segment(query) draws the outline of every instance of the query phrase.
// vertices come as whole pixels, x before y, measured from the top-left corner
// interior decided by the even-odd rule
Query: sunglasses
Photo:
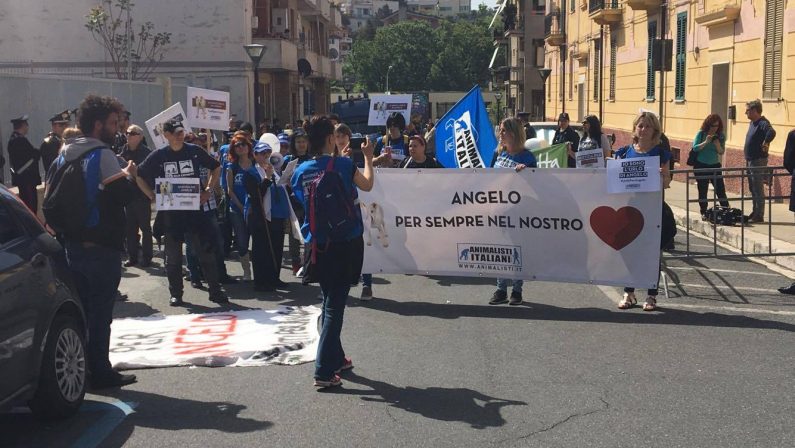
[[[235,148],[240,147],[247,147],[249,146],[248,143],[244,142],[239,142],[234,145]]]
[[[133,136],[137,136],[141,135],[141,133],[135,132],[128,132],[130,131],[126,132],[126,135]]]

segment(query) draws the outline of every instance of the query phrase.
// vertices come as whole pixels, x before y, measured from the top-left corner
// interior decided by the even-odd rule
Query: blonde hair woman
[[[656,115],[650,112],[643,112],[633,121],[633,135],[635,143],[624,147],[616,151],[616,158],[624,158],[622,159],[659,156],[660,160],[660,165],[664,188],[668,188],[671,181],[669,162],[671,156],[670,152],[664,150],[660,143],[662,132],[660,123]],[[622,301],[618,305],[618,309],[630,309],[638,302],[635,296],[635,289],[631,287],[625,287]],[[656,286],[648,290],[648,295],[643,306],[643,311],[654,311],[657,307],[657,298],[658,290]],[[665,243],[661,239],[661,245]]]

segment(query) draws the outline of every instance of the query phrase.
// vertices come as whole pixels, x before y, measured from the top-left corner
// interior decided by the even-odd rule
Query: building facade
[[[727,151],[724,157],[724,166],[744,166],[742,151],[749,122],[744,114],[746,102],[759,98],[763,103],[763,113],[777,130],[778,136],[770,147],[771,165],[780,165],[787,133],[795,124],[795,119],[790,112],[794,100],[785,94],[795,88],[795,78],[787,61],[795,62],[795,5],[784,0],[683,0],[666,2],[658,0],[555,0],[549,3],[545,22],[546,64],[553,71],[549,80],[547,118],[554,119],[563,110],[579,121],[588,113],[599,116],[608,132],[615,133],[618,146],[631,142],[632,120],[641,108],[654,111],[661,117],[664,132],[685,158],[695,136],[706,116],[714,112],[723,118],[727,136]]]
[[[489,67],[493,75],[492,82],[492,90],[499,93],[502,111],[499,115],[503,117],[517,114],[522,111],[530,112],[532,122],[542,120],[545,102],[544,95],[544,84],[539,70],[545,67],[544,50],[544,14],[546,10],[545,0],[505,0],[498,6],[492,25],[495,50]]]

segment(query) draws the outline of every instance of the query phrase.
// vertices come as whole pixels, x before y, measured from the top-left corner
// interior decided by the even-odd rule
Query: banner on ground
[[[190,132],[190,128],[189,120],[185,113],[181,103],[178,102],[146,121],[145,124],[149,132],[152,139],[153,145],[152,149],[158,149],[166,146],[168,143],[163,134],[162,125],[170,120],[175,119],[182,122],[186,132]]]
[[[491,162],[495,150],[497,146],[497,140],[484,103],[479,86],[475,86],[438,121],[435,130],[436,159],[444,166],[450,168],[479,168],[488,167]]]
[[[372,191],[359,193],[364,216],[365,272],[405,273],[556,281],[650,288],[656,284],[658,276],[662,200],[660,192],[644,193],[607,194],[606,170],[526,169],[519,173],[502,170],[383,170],[378,173]],[[422,200],[411,194],[395,195],[394,191],[405,191],[405,185],[411,185],[413,191],[423,192]]]
[[[197,128],[204,128],[224,131],[228,130],[228,126],[230,111],[230,96],[229,92],[204,89],[192,87],[187,87],[187,113],[191,120],[191,124]]]
[[[368,126],[385,126],[388,116],[395,112],[399,112],[404,116],[406,123],[409,123],[412,104],[412,94],[401,94],[399,95],[370,95],[370,107],[368,121]]]
[[[568,162],[567,149],[567,145],[565,144],[558,144],[531,150],[536,159],[538,168],[567,168]]]
[[[120,369],[162,367],[191,365],[213,367],[222,366],[259,366],[271,364],[295,365],[314,361],[319,337],[316,323],[321,310],[313,306],[303,307],[282,307],[272,310],[251,310],[204,314],[157,316],[139,318],[117,319],[113,321],[110,345],[110,360],[115,368]]]

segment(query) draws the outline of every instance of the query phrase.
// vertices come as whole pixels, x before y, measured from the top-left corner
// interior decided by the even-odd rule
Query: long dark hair
[[[717,114],[714,113],[707,116],[703,122],[700,130],[706,134],[709,130],[711,126],[711,123],[718,122],[718,129],[715,135],[723,135],[723,123],[721,117]]]
[[[308,154],[315,157],[323,155],[323,150],[326,144],[327,138],[334,133],[334,126],[331,120],[326,115],[315,115],[310,119],[309,124],[305,127],[308,135],[309,145]]]
[[[595,115],[587,115],[583,121],[589,123],[589,128],[587,132],[589,137],[597,143],[601,148],[601,141],[602,133],[601,124],[599,118]]]
[[[307,135],[303,128],[297,128],[293,133],[290,139],[290,154],[294,157],[304,157],[309,155],[309,148],[307,148],[307,153],[302,156],[298,154],[296,146],[296,142],[298,138],[308,139]]]

